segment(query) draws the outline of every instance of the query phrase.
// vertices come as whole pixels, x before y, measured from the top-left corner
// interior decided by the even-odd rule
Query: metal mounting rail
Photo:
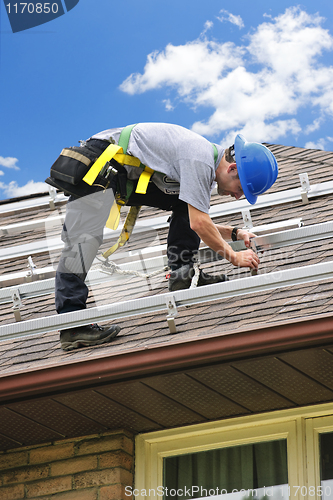
[[[30,220],[18,223],[8,224],[4,226],[0,226],[0,236],[5,236],[17,234],[27,231],[31,231],[40,229],[46,231],[62,227],[65,218],[65,214],[61,215],[53,216],[41,219]],[[142,219],[137,221],[135,226],[134,233],[150,230],[164,229],[169,226],[168,220],[168,216],[161,216],[158,217]],[[271,230],[273,226],[281,227],[287,224],[300,226],[299,219],[290,219],[292,220],[267,224],[267,230]],[[115,231],[105,228],[104,231],[105,238],[116,237],[120,235],[120,229]],[[215,207],[224,207],[220,204],[215,206],[212,211],[213,217],[219,217],[222,213],[222,209],[217,211]],[[262,227],[262,231],[266,230],[264,225]]]
[[[209,213],[212,218],[216,217],[229,215],[247,210],[255,210],[265,208],[276,205],[298,201],[302,201],[304,196],[304,189],[301,187],[265,195],[259,196],[255,205],[249,204],[246,199],[214,205],[211,208]],[[55,226],[62,222],[63,216],[53,216],[43,219],[12,224],[5,226],[0,226],[0,235],[16,234],[26,230],[30,230],[42,228],[47,224],[54,224]],[[9,212],[18,211],[38,206],[49,205],[49,197],[43,197],[32,200],[25,200],[0,206],[0,214]],[[311,186],[306,194],[308,199],[333,193],[333,180],[321,183]],[[163,227],[167,226],[166,217],[153,218],[153,226],[159,226]],[[147,230],[150,226],[143,219],[136,224],[138,228],[142,225],[143,230]],[[58,192],[55,201],[61,202],[67,200],[67,197]],[[113,236],[118,233],[112,232]]]
[[[277,192],[265,195],[260,195],[256,204],[254,205],[249,204],[246,199],[220,204],[223,208],[220,214],[225,215],[236,213],[246,209],[254,210],[276,205],[297,201],[302,201],[302,195],[303,187],[301,187]],[[44,196],[46,197],[34,198],[6,204],[0,206],[0,214],[16,211],[19,211],[40,206],[45,206],[49,205],[50,196]],[[327,195],[333,193],[333,181],[324,182],[312,185],[310,189],[307,193],[307,197],[310,199],[314,197]],[[62,193],[57,193],[56,195],[55,202],[62,202],[69,199]],[[215,215],[216,206],[212,206],[210,213],[213,217]]]
[[[222,216],[237,213],[243,210],[250,209],[251,211],[269,207],[298,201],[302,201],[302,187],[300,187],[268,194],[260,195],[255,205],[251,205],[246,199],[231,202],[220,205],[219,214]],[[333,180],[312,185],[311,188],[307,193],[308,200],[309,199],[321,196],[325,196],[333,193]],[[210,212],[210,217],[215,217],[216,206],[212,206]]]
[[[20,201],[7,203],[0,206],[0,214],[3,214],[25,210],[32,208],[45,206],[49,206],[50,202],[50,195],[34,198],[25,199]],[[69,199],[62,193],[57,193],[54,200],[56,202],[63,202]],[[47,184],[46,187],[45,191],[47,191]]]
[[[65,215],[59,215],[55,216],[51,216],[46,218],[34,220],[30,220],[18,223],[9,224],[5,226],[0,226],[0,235],[8,235],[19,234],[25,231],[30,231],[40,229],[45,229],[45,228],[49,229],[58,227],[62,225],[64,221]]]
[[[26,244],[13,246],[1,249],[0,250],[0,261],[9,259],[13,259],[39,254],[47,252],[60,250],[63,246],[63,242],[61,241],[60,237],[56,238],[49,238],[45,240],[41,240]]]
[[[259,236],[251,240],[251,248],[258,253],[272,249],[285,247],[290,245],[303,244],[309,242],[333,237],[333,221],[328,221],[328,222],[302,227],[285,231],[277,232],[276,233],[263,236]]]
[[[8,286],[19,285],[29,282],[53,277],[55,274],[55,269],[51,266],[43,268],[36,268],[32,278],[31,273],[24,271],[12,273],[8,273],[0,276],[0,289]],[[152,258],[166,253],[166,245],[156,245],[152,247],[147,247],[138,251],[120,251],[113,255],[112,260],[117,262],[121,260],[132,261],[141,258]],[[296,228],[302,226],[302,219],[291,219],[291,220],[262,225],[251,228],[251,231],[259,235],[267,233],[271,234],[275,232],[281,231],[282,228]],[[10,254],[10,258],[27,256],[33,255],[33,251],[27,253],[27,248],[21,245],[15,254],[12,250]],[[41,249],[40,244],[34,243],[28,247],[28,250]],[[54,244],[48,239],[49,244],[48,251],[54,249]],[[1,256],[1,250],[0,252],[0,260],[5,260],[7,254]],[[243,248],[238,248],[236,243],[236,248],[233,250],[245,249]],[[232,242],[230,246],[234,246]]]
[[[265,236],[259,236],[251,240],[251,246],[257,252],[272,250],[296,244],[303,244],[310,241],[326,239],[333,237],[333,221],[323,223],[270,234]],[[120,257],[126,255],[127,258],[125,263],[119,264],[119,268],[147,273],[153,272],[167,265],[166,249],[166,245],[154,247],[150,247],[141,251],[124,254],[120,253]],[[9,303],[12,301],[12,292],[18,288],[22,299],[50,294],[54,292],[54,278],[47,279],[5,287],[0,289],[0,304]],[[97,270],[90,270],[86,281],[87,285],[93,286],[105,282],[123,279],[123,277],[116,274],[110,275],[101,272]],[[203,247],[199,249],[199,261],[203,263],[212,262],[223,258],[207,247]],[[243,241],[229,243],[235,251],[245,250],[245,246]],[[51,268],[45,268],[51,273]]]
[[[43,239],[29,243],[0,249],[0,261],[32,255],[53,251],[61,250],[63,246],[60,236]],[[58,226],[60,231],[60,226],[63,220],[63,216],[57,216],[35,221],[30,221],[32,223],[16,224],[0,227],[0,235],[9,235],[27,230],[31,230],[44,227],[49,230]],[[159,217],[139,220],[136,224],[134,229],[133,234],[139,234],[140,232],[155,231],[168,228],[169,224],[167,215]],[[296,227],[301,225],[301,219],[290,219],[290,220],[273,223],[255,227],[250,229],[259,233],[264,232],[271,232],[288,227]],[[104,241],[115,239],[119,236],[121,230],[120,228],[114,231],[105,228],[104,233]],[[222,211],[223,205],[218,205],[221,210],[215,209],[211,215],[214,218],[222,215]]]
[[[34,273],[29,272],[25,271],[21,272],[9,273],[0,276],[0,298],[1,296],[1,290],[9,287],[27,284],[33,281],[40,281],[55,277],[55,269],[51,266],[41,268],[36,268]],[[1,298],[0,303],[1,305]]]
[[[42,296],[54,293],[55,287],[55,278],[50,278],[38,281],[34,281],[20,285],[16,285],[0,289],[0,304],[3,304],[12,302],[11,296],[14,290],[19,290],[21,299],[25,299],[35,297]],[[149,273],[163,268],[167,263],[167,257],[162,255],[157,257],[151,258],[145,261],[138,260],[124,264],[120,264],[118,267],[122,270],[126,269],[127,270],[136,271],[144,273]],[[123,279],[123,276],[115,273],[111,275],[102,272],[98,270],[90,270],[85,282],[89,286],[94,286],[106,282],[115,281]],[[52,272],[55,276],[55,271]]]
[[[254,293],[258,294],[264,291],[316,281],[317,282],[328,279],[332,279],[333,271],[333,261],[260,275],[202,287],[152,296],[84,310],[19,322],[12,324],[0,326],[0,339],[5,339],[26,336],[79,326],[91,323],[115,320],[137,315],[149,314],[160,311],[170,311],[170,302],[177,307],[186,306]]]
[[[302,201],[304,196],[304,189],[302,187],[277,192],[275,193],[259,196],[255,205],[251,205],[246,199],[218,204],[212,206],[209,213],[212,218],[217,217],[230,215],[247,210],[251,211],[277,205],[298,201]],[[6,226],[0,226],[0,234],[12,234],[19,233],[23,230],[32,230],[38,228],[42,228],[44,224],[48,224],[53,221],[55,225],[60,222],[63,216],[53,216],[48,218],[20,223],[13,224]],[[333,181],[328,181],[310,186],[309,190],[306,194],[308,199],[333,193]],[[36,199],[36,205],[31,205],[31,200],[27,200],[12,204],[8,204],[8,209],[0,207],[0,213],[10,212],[15,205],[15,210],[20,210],[34,206],[47,205],[49,198]],[[157,217],[159,218],[149,219],[149,224],[144,220],[137,221],[136,230],[142,225],[142,230],[146,230],[150,228],[151,220],[153,221],[153,227],[157,226],[166,227],[167,221],[167,217]],[[57,201],[65,201],[67,198],[58,193],[57,197]],[[117,235],[116,231],[111,234]]]
[[[0,226],[0,235],[8,235],[19,234],[25,231],[30,231],[38,229],[43,229],[48,230],[56,228],[61,228],[65,218],[65,214],[62,215],[52,216],[46,218],[35,220],[26,221],[19,223],[9,224],[5,226]],[[147,230],[163,228],[168,226],[167,216],[161,216],[159,217],[142,219],[136,223],[136,230],[146,231]],[[121,229],[116,230],[112,230],[105,228],[104,231],[104,236],[109,237],[114,237],[119,236]]]
[[[53,293],[55,288],[55,271],[51,266],[40,272],[53,276],[46,279],[38,280],[38,275],[28,276],[29,282],[26,280],[21,283],[15,283],[15,285],[0,288],[0,304],[3,304],[12,302],[12,293],[18,289],[21,299],[25,299],[30,298],[47,295]],[[139,251],[124,263],[116,265],[121,271],[131,271],[146,274],[152,273],[167,266],[166,245],[156,247],[152,247],[150,252]],[[113,274],[108,274],[96,269],[91,269],[88,274],[85,282],[88,286],[92,286],[111,281],[123,280],[123,275],[115,273]],[[199,248],[199,260],[201,263],[212,262],[221,259],[216,253],[207,247]],[[245,248],[243,241],[231,242],[232,247],[236,251],[244,250]],[[24,279],[21,275],[20,279]]]

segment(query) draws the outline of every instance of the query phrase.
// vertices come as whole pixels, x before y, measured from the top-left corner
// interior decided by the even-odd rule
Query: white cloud
[[[291,134],[297,136],[301,131],[301,127],[296,119],[290,119],[288,120],[279,120],[269,123],[262,121],[261,122],[257,120],[249,121],[243,128],[230,130],[225,136],[224,139],[225,144],[233,144],[236,135],[240,133],[246,137],[247,139],[252,138],[251,140],[256,140],[260,142],[273,142],[277,137],[281,137]],[[260,141],[259,137],[264,137],[265,139]]]
[[[241,16],[230,13],[226,10],[222,9],[221,11],[220,9],[220,16],[217,16],[217,19],[222,22],[225,21],[227,21],[239,27],[240,29],[244,27],[244,24],[242,19]]]
[[[143,72],[130,75],[121,85],[122,90],[130,94],[137,94],[164,87],[172,88],[178,98],[193,108],[202,107],[213,111],[207,120],[194,123],[192,127],[196,132],[208,136],[223,136],[223,141],[232,133],[243,132],[247,139],[263,142],[274,141],[288,134],[296,136],[302,131],[298,119],[298,112],[303,109],[311,110],[313,117],[312,123],[304,126],[302,132],[309,133],[317,129],[324,117],[333,116],[333,66],[321,65],[320,58],[324,51],[333,51],[333,37],[322,27],[323,19],[317,15],[310,15],[298,8],[287,8],[284,13],[274,18],[268,18],[247,36],[245,45],[237,45],[233,43],[199,38],[184,45],[176,46],[169,44],[163,51],[150,54]],[[172,101],[168,100],[168,108],[172,109]],[[222,16],[230,13],[223,11]]]
[[[312,65],[323,50],[332,48],[332,38],[327,31],[322,28],[319,24],[324,20],[317,15],[311,16],[297,8],[294,7],[287,9],[285,13],[277,17],[270,22],[266,22],[260,25],[250,38],[250,42],[248,49],[257,61],[276,71],[278,74],[286,74],[286,76],[295,76],[298,82],[300,75]]]
[[[312,149],[316,149],[325,150],[325,147],[326,141],[323,137],[316,142],[310,141],[305,144],[305,148]]]
[[[207,31],[211,29],[213,26],[213,22],[211,21],[206,21],[205,23],[203,32],[200,35],[200,37],[204,37]]]
[[[0,188],[8,198],[13,198],[38,193],[48,192],[48,186],[43,182],[37,182],[30,180],[26,185],[22,186],[18,186],[17,181],[11,181],[8,185],[0,181]]]
[[[333,142],[333,138],[328,136],[327,137],[318,139],[317,141],[310,141],[305,144],[305,147],[311,149],[315,149],[326,150],[327,146],[327,143]]]
[[[306,133],[304,134],[309,134],[319,129],[321,124],[323,120],[320,118],[316,118],[313,123],[308,125],[307,126],[304,131]]]
[[[26,196],[32,194],[48,192],[48,186],[43,182],[36,182],[33,180],[28,181],[24,186],[19,186],[16,180],[13,180],[8,183],[0,182],[0,190],[1,192],[0,197],[13,198],[22,196]],[[21,170],[16,164],[18,161],[18,159],[13,157],[4,157],[0,156],[0,166],[14,170]],[[0,177],[5,175],[4,171],[0,170]]]
[[[169,43],[163,52],[155,52],[148,55],[147,62],[142,75],[138,73],[132,74],[121,84],[120,88],[125,92],[131,94],[141,93],[164,86],[169,86],[177,88],[177,92],[184,98],[190,98],[191,94],[211,87],[213,83],[217,83],[222,75],[235,68],[242,62],[241,57],[242,49],[238,49],[234,44],[230,43],[219,44],[214,41],[202,40],[196,40],[185,45],[175,46]]]
[[[19,170],[19,168],[16,164],[18,161],[18,159],[11,157],[4,157],[0,156],[0,166],[7,167],[5,168],[10,168],[15,170]]]
[[[165,104],[165,108],[167,111],[171,111],[175,109],[173,108],[175,108],[170,99],[165,99],[164,101],[163,99],[164,106]]]

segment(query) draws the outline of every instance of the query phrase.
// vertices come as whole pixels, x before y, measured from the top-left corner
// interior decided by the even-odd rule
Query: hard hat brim
[[[235,148],[235,158],[237,167],[237,171],[239,176],[243,192],[247,200],[251,204],[255,204],[258,197],[252,194],[247,186],[247,182],[243,167],[242,158],[242,151],[246,142],[245,138],[240,134],[238,134],[235,139],[234,150]]]

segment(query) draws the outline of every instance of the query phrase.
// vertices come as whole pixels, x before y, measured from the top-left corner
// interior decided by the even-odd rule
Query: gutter
[[[296,320],[276,325],[272,324],[260,328],[236,330],[223,334],[183,341],[176,341],[171,344],[165,345],[158,344],[134,350],[76,362],[50,366],[31,371],[0,377],[0,399],[2,403],[33,396],[50,396],[50,393],[81,389],[122,380],[161,374],[166,372],[179,371],[215,363],[220,363],[245,357],[251,357],[295,349],[333,344],[333,315],[326,315],[310,317],[304,320]]]

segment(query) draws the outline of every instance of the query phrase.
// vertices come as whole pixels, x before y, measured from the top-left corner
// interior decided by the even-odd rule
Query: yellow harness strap
[[[90,185],[93,184],[97,176],[103,168],[107,162],[109,162],[113,158],[119,163],[138,167],[142,164],[138,158],[129,155],[123,154],[123,148],[115,144],[110,144],[98,158],[94,163],[86,174],[83,178],[83,181]]]
[[[83,178],[83,181],[90,185],[93,184],[97,176],[108,161],[109,161],[119,152],[123,152],[122,148],[119,146],[111,143],[97,159]]]
[[[139,167],[141,166],[141,163],[139,159],[133,156],[121,153],[117,153],[114,158],[115,158],[116,161],[121,164],[124,165],[124,164],[132,166]]]
[[[152,175],[155,171],[149,167],[145,166],[144,170],[141,174],[137,184],[136,190],[135,192],[139,194],[145,194],[147,190],[148,184]]]
[[[129,239],[133,230],[137,218],[140,210],[142,206],[131,206],[126,218],[123,228],[119,237],[116,243],[110,248],[102,254],[105,259],[115,252],[118,248],[123,246]]]
[[[118,203],[114,200],[106,223],[106,227],[115,231],[118,227],[120,219],[121,205],[117,204]]]
[[[96,178],[107,162],[114,158],[118,163],[138,167],[142,166],[144,169],[139,179],[137,186],[136,192],[141,194],[145,194],[147,189],[148,184],[151,176],[155,171],[146,166],[143,166],[138,158],[128,155],[123,153],[123,148],[118,145],[114,144],[110,144],[98,158],[94,163],[86,174],[83,178],[83,181],[92,186]]]
[[[145,194],[151,177],[154,172],[154,170],[142,164],[138,158],[124,154],[123,146],[126,153],[129,137],[133,126],[128,126],[125,135],[124,140],[121,142],[123,147],[115,144],[110,144],[97,159],[83,178],[83,181],[92,186],[98,175],[106,165],[113,157],[120,165],[127,165],[144,168],[139,178],[135,192],[139,194]],[[117,242],[102,255],[106,258],[127,242],[132,232],[141,207],[131,207],[129,211],[122,230]],[[108,219],[105,226],[114,230],[119,226],[120,216],[121,204],[115,200],[111,208]]]

